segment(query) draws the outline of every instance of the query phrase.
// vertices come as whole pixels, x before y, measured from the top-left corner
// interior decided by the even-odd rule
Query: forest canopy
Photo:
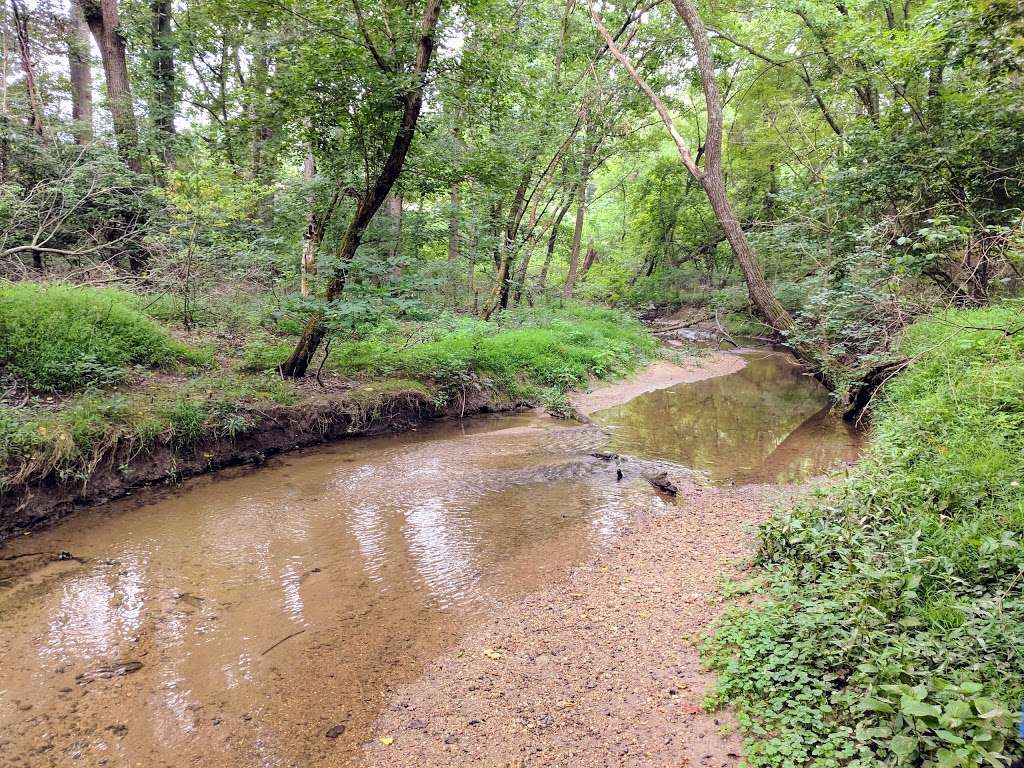
[[[282,370],[300,376],[324,337],[358,338],[383,318],[450,310],[492,318],[514,305],[578,296],[638,311],[695,304],[733,332],[778,333],[840,391],[894,355],[891,340],[914,317],[933,306],[978,306],[1019,287],[1024,124],[1020,99],[1022,21],[1016,0],[890,0],[612,4],[475,2],[470,4],[235,0],[8,2],[3,16],[4,55],[0,166],[0,274],[11,280],[47,278],[79,283],[115,282],[175,303],[182,326],[240,321],[247,335],[301,338]]]

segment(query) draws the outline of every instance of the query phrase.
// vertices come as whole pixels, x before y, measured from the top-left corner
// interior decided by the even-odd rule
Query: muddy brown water
[[[639,518],[665,510],[671,501],[656,494],[640,475],[644,468],[672,464],[707,473],[714,482],[792,481],[837,468],[856,456],[857,436],[823,413],[824,393],[780,355],[754,353],[741,373],[651,393],[595,417],[608,428],[572,426],[535,413],[441,423],[398,436],[350,440],[325,449],[284,457],[258,470],[224,472],[186,484],[172,494],[108,504],[0,549],[0,560],[0,766],[326,766],[359,764],[359,746],[389,693],[499,604],[540,587],[607,545]],[[632,458],[620,483],[611,465],[589,454],[609,447]],[[65,550],[77,559],[54,562],[51,554]]]
[[[623,454],[665,460],[705,473],[713,483],[795,483],[821,473],[840,469],[857,460],[863,435],[849,424],[832,416],[821,385],[801,371],[789,355],[754,350],[741,353],[748,364],[737,373],[655,391],[594,415],[593,420],[610,428],[609,449]]]

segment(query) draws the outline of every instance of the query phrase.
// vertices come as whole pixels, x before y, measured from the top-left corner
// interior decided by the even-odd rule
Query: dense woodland
[[[630,0],[626,4],[546,0],[178,0],[2,0],[0,87],[0,455],[8,488],[38,476],[86,479],[105,451],[129,441],[184,446],[211,432],[232,436],[253,424],[241,402],[295,403],[314,389],[345,391],[365,408],[382,392],[411,393],[448,406],[482,380],[510,403],[537,402],[564,413],[566,390],[630,371],[656,351],[635,318],[669,315],[723,337],[758,337],[783,343],[832,391],[840,409],[876,406],[874,442],[861,475],[837,497],[773,521],[762,535],[762,587],[779,599],[728,621],[706,652],[722,674],[719,701],[739,704],[753,765],[1004,765],[1021,752],[1011,715],[1024,697],[1022,568],[1024,433],[1021,294],[1024,264],[1024,15],[1020,0]],[[350,387],[373,380],[374,395]]]
[[[256,2],[27,4],[14,0],[5,8],[1,182],[3,273],[10,279],[58,278],[78,283],[117,283],[175,299],[186,327],[207,313],[244,315],[245,326],[273,332],[305,328],[283,370],[301,376],[324,336],[359,337],[382,318],[452,309],[489,319],[520,303],[574,296],[640,309],[695,304],[754,333],[742,316],[786,337],[815,369],[841,381],[885,358],[894,333],[932,306],[979,306],[1018,287],[1022,193],[1021,17],[1015,1],[717,3],[702,9],[690,2],[593,6],[539,2],[420,6]]]

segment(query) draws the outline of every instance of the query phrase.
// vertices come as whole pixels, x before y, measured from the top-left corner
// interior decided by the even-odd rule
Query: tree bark
[[[69,22],[67,30],[67,41],[72,104],[73,132],[77,144],[84,144],[91,140],[93,133],[92,78],[91,55],[88,26],[79,0],[72,0],[69,10]]]
[[[117,0],[82,0],[82,6],[86,20],[100,51],[104,70],[108,99],[118,151],[129,169],[137,173],[141,172],[141,163],[138,132],[133,103],[126,59],[125,39],[120,28]]]
[[[403,218],[403,202],[402,195],[391,193],[386,200],[386,206],[389,228],[390,246],[388,252],[388,260],[389,272],[388,279],[392,282],[397,282],[401,276],[401,267],[397,264],[401,249]]]
[[[638,73],[614,42],[591,3],[590,12],[594,23],[611,52],[652,103],[673,140],[682,163],[703,188],[718,222],[738,261],[746,283],[751,301],[761,318],[775,331],[784,334],[793,328],[795,322],[768,286],[756,257],[732,209],[727,196],[721,164],[722,154],[723,114],[706,29],[691,0],[672,0],[674,6],[690,33],[705,96],[707,119],[707,128],[703,156],[706,169],[699,169],[686,143],[676,129],[672,118],[661,99]]]
[[[558,209],[553,220],[547,244],[545,258],[537,282],[537,291],[543,291],[546,286],[546,282],[557,240],[561,223],[565,215],[571,206],[572,200],[571,194],[565,204]]]
[[[583,158],[581,163],[580,176],[576,192],[576,200],[577,208],[573,238],[571,246],[568,272],[562,294],[564,298],[573,298],[579,265],[579,257],[586,210],[588,185],[590,170],[597,144],[587,136]]]
[[[579,282],[583,282],[585,279],[588,272],[595,262],[598,256],[598,252],[595,246],[592,237],[588,243],[586,255],[583,263],[579,271]]]
[[[37,135],[42,135],[44,127],[42,102],[37,85],[32,57],[30,32],[28,24],[28,15],[24,7],[19,4],[18,0],[11,0],[11,5],[15,30],[17,38],[21,65],[25,80],[25,85],[29,111],[29,126]]]
[[[519,229],[526,207],[526,193],[533,171],[529,167],[524,171],[511,203],[507,222],[499,242],[499,249],[496,255],[496,274],[490,298],[481,315],[481,319],[488,320],[498,308],[507,308],[511,289],[510,275],[519,237]]]
[[[403,94],[401,118],[388,155],[374,182],[359,199],[352,217],[338,247],[336,267],[327,286],[326,297],[327,302],[338,300],[344,289],[350,264],[370,222],[389,194],[402,169],[413,138],[421,109],[426,81],[425,75],[433,53],[435,33],[441,8],[441,0],[427,0],[420,26],[415,63],[412,72],[413,85]],[[326,333],[323,316],[319,312],[310,317],[293,352],[280,368],[281,375],[288,377],[304,376],[311,360]]]
[[[458,183],[454,183],[450,189],[450,205],[448,227],[448,242],[447,246],[448,278],[452,294],[452,305],[456,305],[457,281],[454,274],[459,255],[460,219],[460,204]]]
[[[151,63],[154,88],[154,100],[153,120],[157,131],[162,161],[167,170],[175,166],[175,120],[177,109],[174,44],[172,28],[172,0],[151,0],[152,22],[152,46]]]

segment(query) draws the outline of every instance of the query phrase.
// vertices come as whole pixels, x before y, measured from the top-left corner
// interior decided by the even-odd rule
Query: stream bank
[[[200,477],[153,498],[146,494],[80,513],[50,529],[7,543],[0,566],[0,755],[18,768],[61,765],[234,766],[342,766],[363,764],[367,742],[409,737],[405,731],[444,727],[444,740],[463,737],[423,702],[424,715],[380,728],[374,721],[419,683],[429,664],[474,633],[518,628],[518,636],[495,636],[460,660],[499,663],[550,632],[552,646],[538,655],[554,656],[599,629],[607,634],[589,662],[567,664],[537,707],[559,706],[536,712],[556,756],[583,733],[577,720],[565,730],[555,715],[592,682],[611,700],[609,711],[619,712],[618,737],[634,756],[653,749],[639,731],[675,728],[687,709],[661,713],[659,723],[644,723],[651,683],[634,676],[649,673],[680,695],[694,665],[660,633],[664,611],[698,592],[697,617],[712,609],[718,571],[743,554],[736,528],[761,518],[774,491],[712,485],[706,468],[734,455],[727,477],[746,477],[757,463],[803,480],[846,460],[850,446],[838,438],[827,455],[798,450],[781,463],[776,454],[808,421],[825,396],[783,358],[751,356],[739,372],[652,392],[595,414],[591,424],[575,425],[537,412],[443,421],[399,434],[349,439],[311,451],[271,458],[257,472],[243,468]],[[677,419],[705,449],[696,454],[668,454],[649,426],[670,427]],[[467,688],[446,687],[455,720],[477,701],[472,670],[456,675]],[[576,626],[572,610],[550,615],[535,600],[567,606],[592,591],[595,621]],[[682,490],[680,500],[657,493],[646,477],[667,470]],[[604,566],[619,581],[589,582],[575,574],[585,562],[601,579]],[[667,561],[675,545],[690,553],[693,567]],[[577,682],[595,663],[612,678]],[[494,724],[508,730],[517,722],[495,710]],[[644,538],[668,547],[647,557]],[[620,454],[618,467],[605,460],[611,443]],[[686,741],[711,744],[694,730]],[[605,755],[610,747],[594,742],[594,754]],[[671,415],[652,421],[651,410]]]

